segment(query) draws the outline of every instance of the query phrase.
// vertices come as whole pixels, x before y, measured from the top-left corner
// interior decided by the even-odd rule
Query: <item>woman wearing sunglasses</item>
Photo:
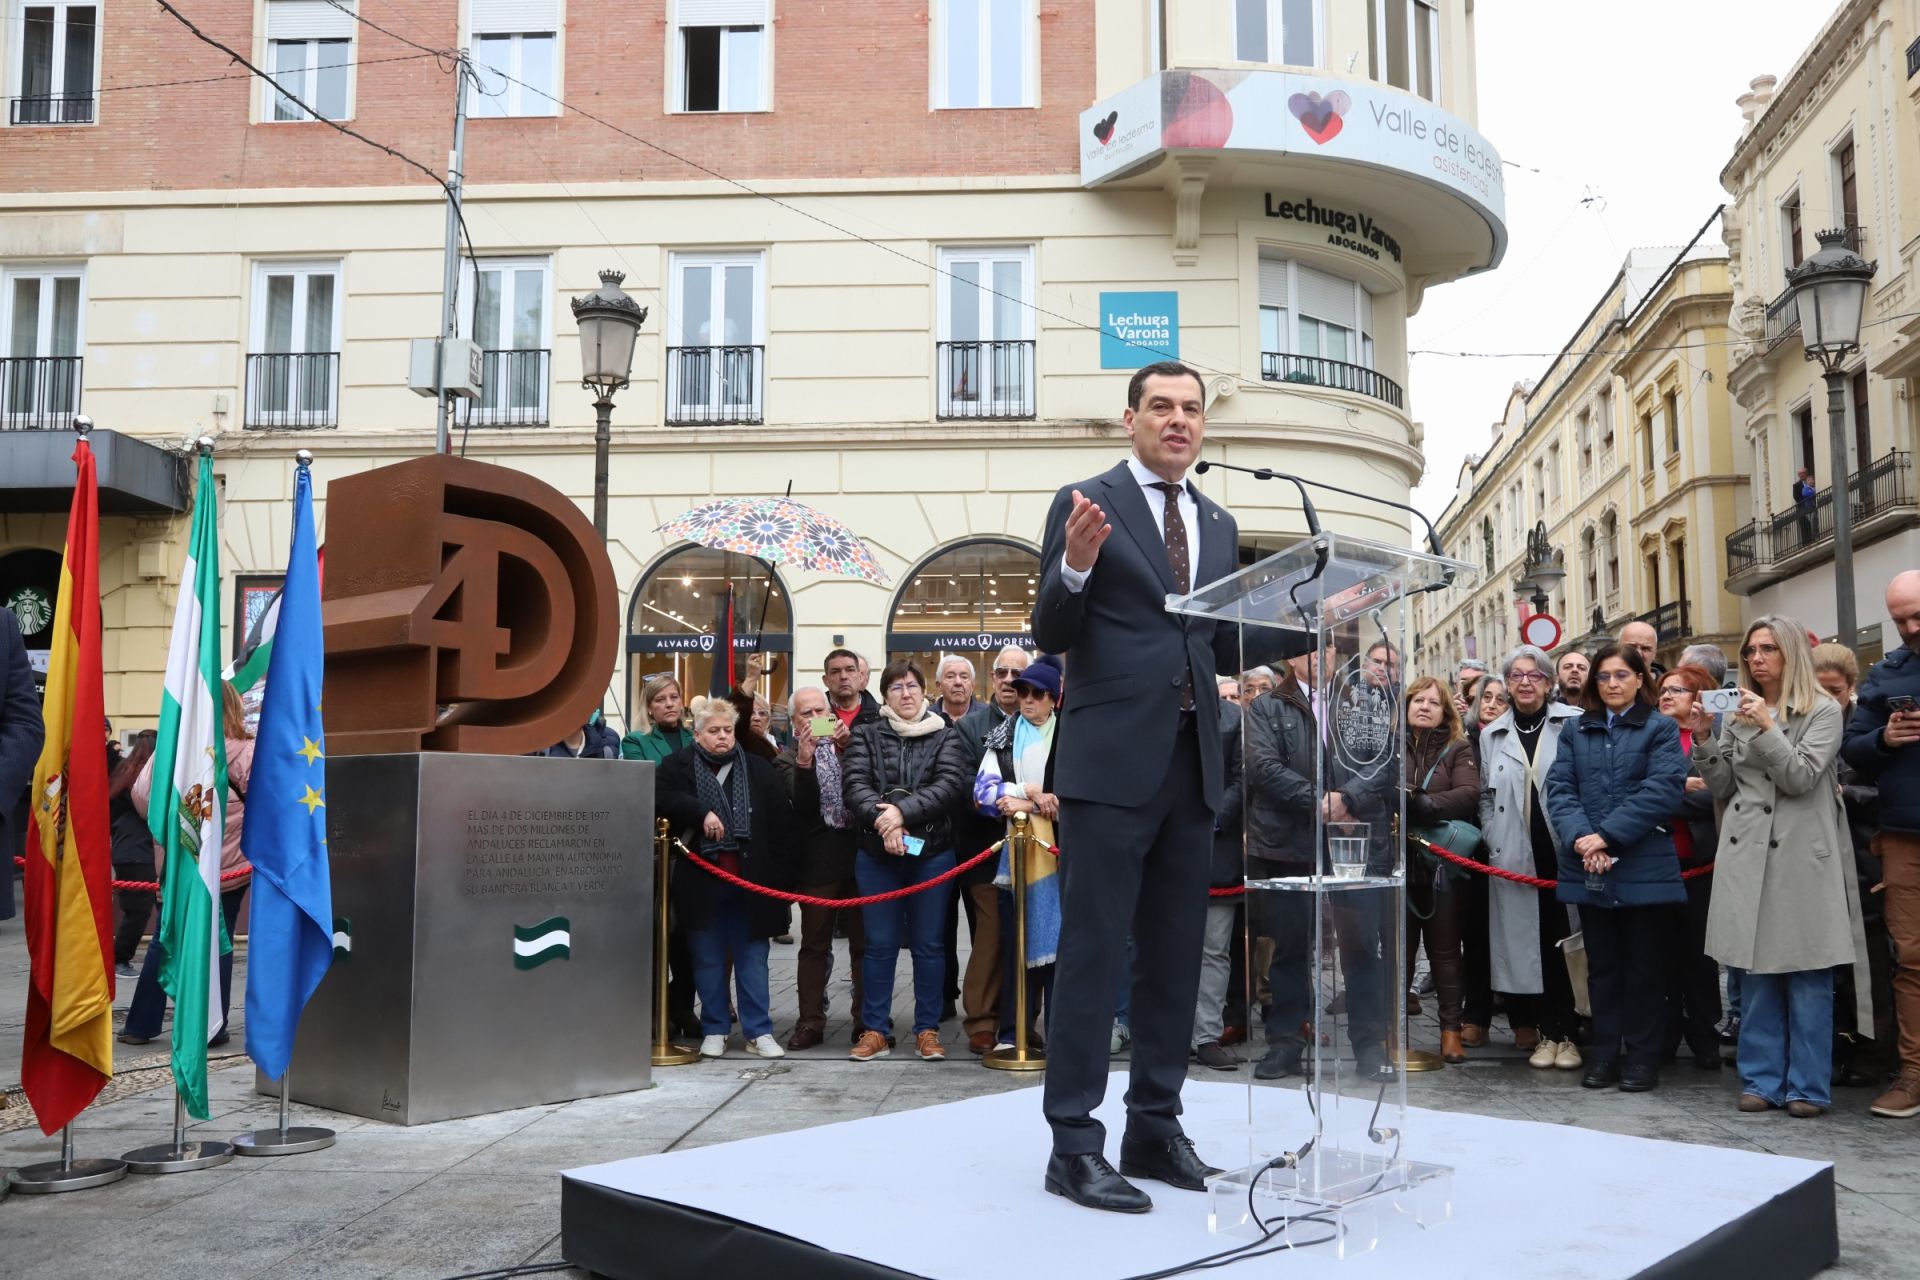
[[[1856,992],[1868,993],[1864,938],[1852,877],[1851,847],[1842,815],[1835,766],[1843,732],[1842,710],[1818,683],[1805,627],[1791,619],[1769,614],[1750,623],[1739,652],[1744,686],[1739,710],[1727,719],[1718,738],[1696,742],[1696,761],[1723,808],[1706,950],[1722,963],[1741,970],[1741,1025],[1737,1056],[1742,1088],[1738,1110],[1755,1113],[1783,1107],[1795,1118],[1817,1117],[1830,1107],[1834,1010],[1833,967],[1856,964]]]

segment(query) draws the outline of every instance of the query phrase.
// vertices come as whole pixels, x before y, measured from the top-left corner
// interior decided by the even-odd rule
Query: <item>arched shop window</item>
[[[943,655],[956,654],[974,662],[978,690],[984,695],[993,656],[1008,643],[1031,648],[1030,618],[1039,578],[1039,555],[1028,545],[1008,540],[973,540],[947,548],[922,563],[907,577],[895,599],[889,619],[886,640],[889,658],[912,657],[921,662],[930,681],[935,679],[934,666]]]
[[[748,657],[760,653],[772,670],[759,681],[756,691],[770,698],[779,716],[791,688],[792,618],[787,589],[767,563],[745,555],[688,545],[667,554],[650,568],[631,596],[627,629],[628,671],[626,704],[628,727],[634,725],[642,684],[652,676],[669,673],[678,677],[687,698],[710,692],[718,666],[724,683],[725,651],[718,638],[725,626],[728,586],[732,588],[735,678],[743,678]]]
[[[53,621],[62,564],[61,553],[43,549],[24,549],[0,555],[0,607],[8,607],[16,616],[37,681],[44,681],[53,633]]]

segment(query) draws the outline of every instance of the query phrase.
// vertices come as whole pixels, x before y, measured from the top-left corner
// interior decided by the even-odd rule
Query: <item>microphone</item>
[[[1322,530],[1317,514],[1300,477],[1285,473],[1280,473],[1267,468],[1252,468],[1201,459],[1193,467],[1196,474],[1204,474],[1215,468],[1230,470],[1253,476],[1258,480],[1280,479],[1292,482],[1298,490],[1310,535],[1318,537]]]

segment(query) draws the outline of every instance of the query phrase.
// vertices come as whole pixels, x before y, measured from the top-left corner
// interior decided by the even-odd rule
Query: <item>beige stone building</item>
[[[1550,595],[1547,611],[1564,624],[1560,647],[1590,642],[1636,618],[1654,625],[1668,663],[1690,642],[1726,643],[1740,634],[1739,601],[1725,590],[1719,539],[1745,500],[1749,461],[1744,443],[1731,428],[1726,368],[1726,315],[1730,300],[1726,250],[1714,241],[1720,224],[1716,215],[1683,248],[1635,249],[1558,356],[1537,379],[1514,387],[1488,449],[1462,466],[1457,491],[1439,521],[1445,546],[1484,570],[1479,579],[1418,599],[1419,668],[1444,674],[1469,655],[1495,663],[1520,640],[1520,623],[1535,607],[1518,593],[1530,532],[1539,526],[1564,559],[1565,577]]]
[[[1727,221],[1734,299],[1729,377],[1755,476],[1750,495],[1724,538],[1728,588],[1743,597],[1747,617],[1781,612],[1830,637],[1836,624],[1831,485],[1844,471],[1852,497],[1859,652],[1870,661],[1899,641],[1884,623],[1883,588],[1891,574],[1920,564],[1920,498],[1915,489],[1913,396],[1920,371],[1920,294],[1913,282],[1920,241],[1920,6],[1912,0],[1848,0],[1837,7],[1814,41],[1783,77],[1761,76],[1739,100],[1745,128],[1720,178],[1732,198]],[[1846,363],[1845,458],[1831,456],[1826,388],[1818,364],[1806,361],[1785,273],[1817,250],[1816,233],[1830,228],[1843,232],[1851,248],[1878,264],[1866,304],[1859,353]],[[1817,492],[1809,508],[1796,503],[1793,485],[1805,467]]]
[[[104,451],[108,710],[124,728],[152,720],[184,539],[183,442],[215,437],[230,649],[282,570],[295,449],[312,449],[325,526],[327,480],[432,449],[434,405],[406,389],[409,340],[434,335],[441,312],[445,200],[421,173],[303,116],[290,95],[436,171],[445,169],[456,83],[430,49],[469,48],[480,79],[467,132],[459,329],[485,349],[484,391],[455,421],[455,448],[538,476],[590,507],[593,415],[568,304],[612,268],[651,313],[614,416],[609,538],[626,634],[607,710],[619,721],[642,675],[670,669],[706,685],[715,593],[732,581],[757,645],[784,657],[774,694],[842,641],[871,655],[990,652],[1025,635],[1042,515],[1055,487],[1106,469],[1126,451],[1118,421],[1130,370],[1168,350],[1204,371],[1211,414],[1206,454],[1403,499],[1423,468],[1415,401],[1406,385],[1406,320],[1430,287],[1498,265],[1506,244],[1501,159],[1477,130],[1471,0],[939,1],[860,14],[770,0],[640,0],[628,5],[390,0],[362,17],[316,0],[207,0],[194,15],[278,77],[254,81],[152,8],[38,0],[0,25],[9,112],[0,147],[0,602],[30,602],[58,577],[73,412],[91,415]],[[778,495],[788,490],[866,537],[892,581],[883,587],[782,570],[772,585],[754,562],[671,544],[656,527],[716,495]],[[1216,472],[1203,482],[1237,511],[1247,556],[1305,532],[1290,490]],[[1407,528],[1393,513],[1330,496],[1322,517],[1344,531],[1403,543]]]

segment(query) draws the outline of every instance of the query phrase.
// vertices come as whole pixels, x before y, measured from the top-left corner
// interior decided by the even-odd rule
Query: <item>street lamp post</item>
[[[1530,598],[1536,615],[1546,614],[1550,603],[1552,590],[1564,580],[1566,572],[1563,552],[1553,546],[1548,539],[1545,524],[1541,520],[1528,533],[1526,556],[1521,577],[1515,584],[1516,593]]]
[[[625,276],[621,271],[600,271],[601,289],[570,301],[582,344],[582,387],[596,393],[594,525],[602,540],[606,540],[611,416],[613,392],[628,385],[637,335],[649,312],[620,288]]]
[[[1840,367],[1847,356],[1858,350],[1866,292],[1878,263],[1867,261],[1847,247],[1844,228],[1818,232],[1819,250],[1787,274],[1797,311],[1806,358],[1820,363],[1827,384],[1836,602],[1836,626],[1839,642],[1852,648],[1858,638],[1852,548],[1850,476],[1846,466],[1845,417],[1845,376]],[[1862,473],[1870,459],[1861,458]]]

